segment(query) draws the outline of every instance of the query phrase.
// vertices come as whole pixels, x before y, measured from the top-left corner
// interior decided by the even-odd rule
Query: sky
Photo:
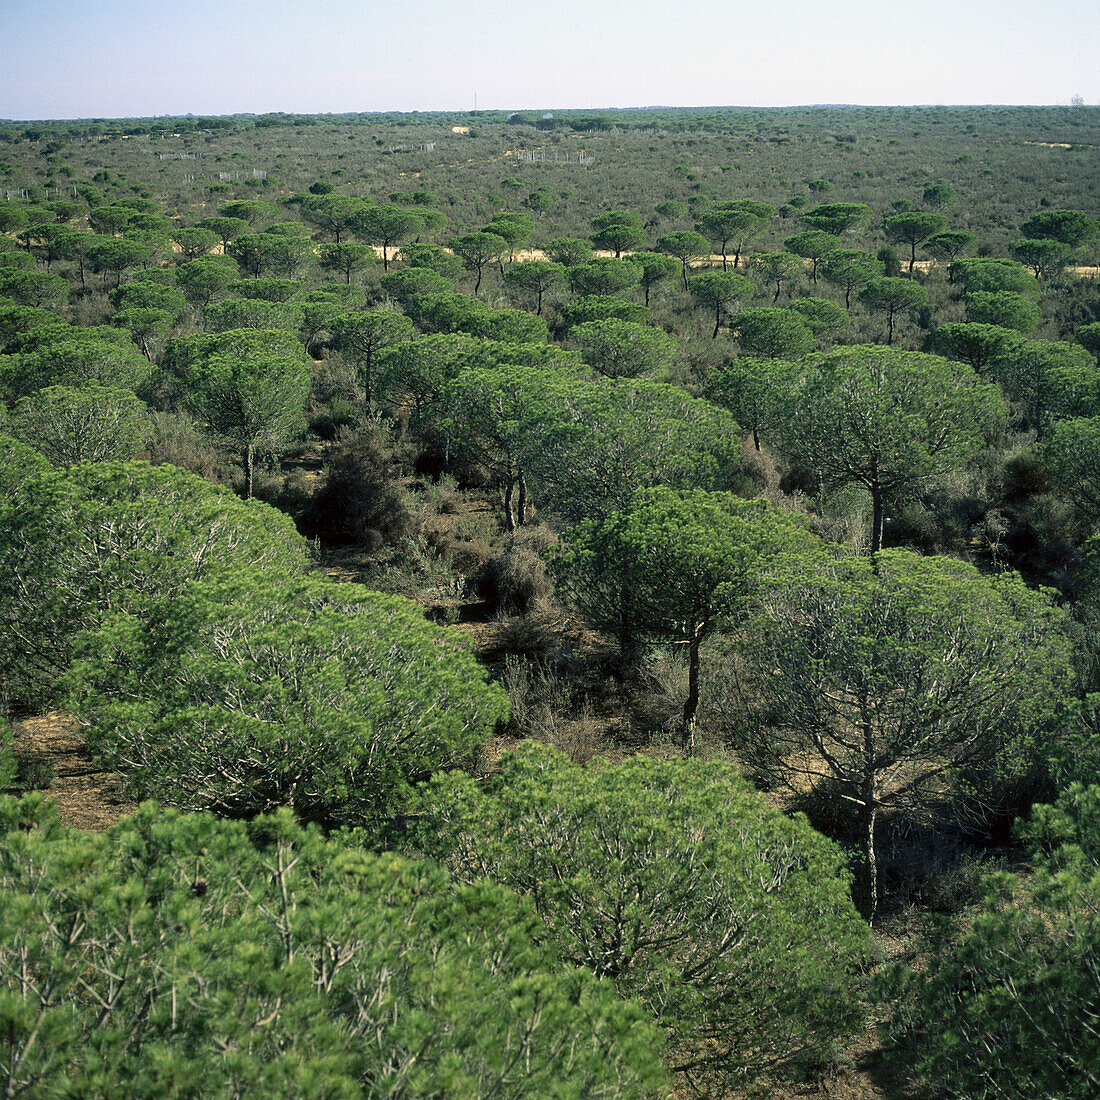
[[[5,56],[0,71],[0,118],[25,120],[284,111],[295,113],[484,109],[545,109],[651,106],[781,106],[805,104],[1068,104],[1074,96],[1100,105],[1100,0],[744,0],[468,0],[0,0],[0,34]]]

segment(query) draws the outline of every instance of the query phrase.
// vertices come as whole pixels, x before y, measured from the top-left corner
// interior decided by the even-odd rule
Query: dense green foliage
[[[13,410],[12,431],[43,454],[55,465],[66,466],[85,461],[95,462],[132,459],[138,456],[149,434],[148,411],[147,406],[129,390],[92,383],[80,388],[57,386],[46,387],[22,399]]]
[[[202,815],[184,816],[148,804],[105,835],[62,830],[39,798],[0,800],[0,1062],[7,1095],[18,1098],[116,1094],[142,1098],[226,1095],[305,1096],[638,1097],[663,1093],[662,1040],[639,1007],[618,998],[610,985],[560,963],[530,905],[492,883],[461,884],[427,861],[367,854],[307,831],[285,814],[242,824]]]
[[[784,448],[824,478],[863,485],[871,493],[874,510],[870,547],[872,551],[881,548],[885,501],[923,482],[941,476],[976,454],[982,445],[998,431],[1005,418],[1004,400],[996,387],[980,382],[971,367],[934,356],[877,347],[850,347],[809,359],[783,385],[778,430]]]
[[[877,904],[875,825],[880,808],[901,805],[970,764],[1006,775],[1028,771],[1056,733],[1072,671],[1062,615],[1045,594],[1028,589],[1018,576],[1007,572],[988,579],[965,563],[893,550],[809,565],[782,562],[761,594],[762,617],[751,626],[740,649],[745,698],[759,709],[759,722],[746,731],[745,754],[766,773],[789,781],[819,784],[858,809],[863,854],[862,903],[865,914],[872,918]]]
[[[1097,857],[1100,840],[1100,787],[1073,785],[1051,806],[1038,806],[1022,830],[1032,847],[1035,872],[1023,878],[1001,873],[986,880],[982,904],[957,930],[941,922],[931,939],[932,964],[927,973],[902,976],[895,995],[915,997],[906,1025],[919,1027],[922,1039],[920,1069],[951,1097],[1020,1100],[1041,1095],[1079,1100],[1093,1096],[1100,1082],[1100,1049],[1096,1042],[1095,1022],[1100,1004],[1097,976],[1100,959],[1100,876]]]
[[[817,540],[807,534],[804,524],[762,502],[696,490],[679,492],[663,487],[639,491],[626,508],[564,532],[567,549],[555,560],[555,572],[592,621],[616,633],[621,649],[630,653],[640,641],[662,642],[685,647],[689,672],[688,693],[683,710],[681,740],[684,751],[692,751],[699,700],[700,645],[726,619],[739,620],[766,565],[771,569],[782,558],[821,552]]]
[[[232,574],[194,585],[132,613],[106,618],[96,635],[85,637],[80,658],[68,675],[69,705],[87,725],[91,750],[110,764],[124,769],[135,791],[187,809],[210,809],[237,818],[291,805],[301,819],[348,825],[384,823],[402,812],[412,787],[436,772],[470,761],[507,710],[501,690],[487,685],[474,660],[406,600],[316,578],[290,578],[275,572],[236,568]]]
[[[785,802],[849,845],[866,915],[895,923],[909,900],[960,914],[943,942],[960,944],[993,910],[972,914],[983,830],[1008,843],[1011,818],[1073,779],[1097,779],[1100,663],[1097,502],[1100,312],[1094,170],[1100,113],[1075,108],[731,108],[102,120],[0,126],[0,687],[6,712],[57,704],[61,675],[104,757],[142,790],[245,818],[283,805],[329,826],[349,821],[401,837],[413,792],[436,772],[470,765],[512,696],[503,738],[539,737],[581,760],[632,753],[727,755],[795,788]],[[460,1031],[440,1038],[376,1087],[342,1020],[289,986],[272,1022],[207,1058],[180,1031],[159,1033],[156,1065],[192,1060],[217,1083],[244,1046],[271,1069],[239,1063],[243,1092],[490,1093],[494,1071],[515,1053],[535,1095],[641,1095],[661,1084],[567,1010],[540,1004],[585,1047],[581,1077],[542,1072],[565,1048],[526,1046],[453,996],[494,1053]],[[668,997],[675,965],[652,954],[618,966],[672,1031],[675,1063],[704,1091],[748,1087],[762,1060],[805,1068],[846,1025],[821,1030],[815,965],[852,942],[832,923],[805,957],[811,1027],[793,995],[779,1015],[750,1006],[724,1049],[707,1015],[686,1058],[684,1012],[706,996]],[[1070,1034],[1029,1030],[1006,998],[1006,1048],[967,1022],[963,1052],[930,1023],[926,1039],[945,1051],[944,1090],[981,1095],[981,1050],[1010,1067],[1012,1037],[1071,1059],[1021,1077],[1035,1095],[1068,1095],[1057,1074],[1095,1072]],[[1040,886],[1015,886],[1020,924],[1050,972],[1017,958],[1009,982],[1037,988],[1074,963],[1062,940],[1088,943],[1088,888]],[[78,460],[138,454],[276,503],[322,543],[332,574],[412,597],[436,623],[463,622],[498,685],[410,605],[349,585],[301,580],[308,558],[289,522],[167,466],[90,466]],[[60,1041],[56,1089],[75,1096],[154,1080],[142,1037],[119,1059],[93,1035],[88,1056]],[[522,863],[502,843],[533,806],[564,805],[593,778],[546,757],[541,780],[506,762],[521,790],[491,839],[498,869]],[[1007,986],[948,966],[946,949],[929,971],[947,1001],[962,986],[979,992],[944,1012],[977,1021]],[[540,858],[589,852],[573,883],[605,867],[577,810]],[[721,935],[702,890],[671,917],[694,948]],[[700,863],[669,845],[630,880],[647,890]],[[651,793],[663,780],[617,778],[622,804],[681,821]],[[19,725],[0,772],[36,773],[33,725]],[[586,813],[606,839],[639,826],[610,805]],[[838,1015],[850,1023],[856,978],[840,963]],[[751,798],[737,811],[739,836],[772,820]],[[322,1066],[304,1046],[327,1029],[341,1030]],[[200,1075],[167,1070],[169,1091],[201,1093]],[[49,1018],[85,1028],[79,996]],[[503,779],[490,779],[495,814],[508,800]],[[1000,947],[972,955],[991,974]],[[604,1049],[609,1075],[584,1077]],[[133,1034],[159,1017],[150,998]],[[726,784],[723,764],[692,764]]]
[[[307,549],[287,518],[264,504],[248,504],[196,476],[170,466],[152,467],[142,463],[80,464],[67,471],[45,472],[23,478],[11,498],[0,504],[0,568],[7,579],[0,596],[0,662],[5,670],[4,687],[7,703],[38,707],[55,698],[55,682],[71,662],[82,630],[97,627],[109,613],[143,606],[148,599],[179,592],[188,582],[216,571],[275,565],[292,572],[306,568]],[[4,461],[20,464],[19,453],[9,450]]]
[[[614,981],[623,994],[640,999],[671,1037],[672,1068],[695,1088],[720,1091],[777,1065],[789,1068],[812,1061],[836,1034],[851,1026],[860,1011],[853,993],[867,951],[867,934],[850,905],[840,853],[804,823],[770,811],[730,765],[637,758],[618,766],[583,769],[545,748],[529,743],[502,760],[500,774],[485,789],[463,779],[436,783],[427,795],[429,844],[464,879],[496,878],[531,898],[567,961]]]

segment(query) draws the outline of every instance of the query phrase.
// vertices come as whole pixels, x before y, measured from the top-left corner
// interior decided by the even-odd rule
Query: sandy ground
[[[92,759],[86,747],[82,732],[74,719],[62,713],[52,713],[15,722],[13,727],[15,752],[18,757],[41,760],[53,766],[54,780],[46,792],[56,805],[63,824],[80,829],[99,831],[107,829],[125,814],[133,812],[135,805],[126,799],[120,777],[98,766]]]

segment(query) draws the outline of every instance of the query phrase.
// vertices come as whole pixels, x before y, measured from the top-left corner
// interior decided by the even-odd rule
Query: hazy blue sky
[[[660,105],[722,105],[994,103],[1066,104],[1077,93],[1089,104],[1100,103],[1100,0],[700,0],[678,5],[666,0],[358,0],[0,0],[0,27],[5,54],[0,72],[0,117],[24,119],[282,111],[301,112],[456,109],[481,108],[545,108]]]

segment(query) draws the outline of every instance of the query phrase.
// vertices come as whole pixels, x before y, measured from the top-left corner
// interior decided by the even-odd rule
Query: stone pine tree
[[[789,379],[779,418],[782,448],[815,472],[827,484],[860,484],[871,494],[873,513],[870,548],[873,553],[882,546],[886,502],[945,475],[971,459],[1002,427],[1008,414],[998,387],[980,381],[970,366],[925,354],[867,345],[843,348],[804,360],[803,369]]]
[[[722,272],[704,272],[688,278],[688,289],[696,303],[708,309],[713,309],[715,323],[711,338],[717,338],[724,312],[728,312],[733,303],[746,299],[751,296],[753,288],[750,281],[737,273],[723,270]]]
[[[607,976],[624,996],[639,999],[668,1036],[668,1061],[685,1094],[719,1096],[741,1093],[747,1084],[799,1076],[827,1056],[830,1043],[849,1034],[860,1018],[857,976],[867,957],[869,933],[853,910],[840,851],[804,822],[770,809],[728,762],[635,757],[618,766],[581,767],[545,746],[529,742],[502,757],[499,772],[486,785],[448,775],[428,790],[416,840],[441,857],[464,880],[501,882],[530,898],[566,961],[586,972]]]
[[[240,453],[245,477],[245,496],[250,499],[252,495],[256,452],[281,452],[304,430],[306,405],[311,381],[311,366],[296,336],[285,332],[250,330],[232,330],[209,337],[189,338],[189,355],[176,359],[182,369],[179,377],[186,407]]]
[[[985,577],[967,563],[891,549],[867,558],[846,557],[804,572],[785,563],[762,588],[761,617],[739,636],[735,677],[759,720],[747,728],[743,751],[764,773],[793,784],[811,782],[855,807],[862,848],[859,897],[864,916],[873,921],[878,900],[875,824],[882,809],[911,806],[927,795],[937,796],[944,782],[966,764],[996,757],[1024,731],[1037,730],[1039,741],[1054,726],[1071,678],[1070,647],[1061,625],[1064,616],[1044,593],[1030,589],[1016,573]]]
[[[681,747],[685,753],[693,753],[700,696],[701,645],[724,621],[738,622],[763,570],[784,556],[820,553],[819,541],[808,532],[805,524],[760,500],[747,501],[727,494],[657,488],[640,491],[627,508],[567,530],[563,537],[566,547],[554,564],[558,576],[593,620],[617,633],[625,651],[643,641],[682,646],[688,670],[688,690],[681,717]]]

